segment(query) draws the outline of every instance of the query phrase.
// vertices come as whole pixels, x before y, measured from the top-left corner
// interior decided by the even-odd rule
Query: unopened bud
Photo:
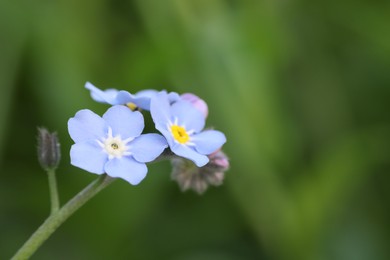
[[[49,133],[46,128],[38,128],[38,160],[41,166],[46,170],[54,170],[59,165],[61,155],[60,150],[60,143],[58,142],[58,138],[56,133]]]
[[[180,96],[181,98],[182,99],[188,101],[197,109],[203,114],[206,119],[208,115],[208,107],[206,102],[197,96],[191,93],[185,93]]]
[[[210,160],[208,164],[210,166],[208,167],[213,167],[221,171],[225,171],[229,169],[230,165],[229,160],[225,153],[224,153],[220,150],[218,150],[213,153],[209,155],[208,156]]]
[[[180,189],[184,191],[191,189],[200,194],[204,193],[209,185],[218,186],[223,183],[225,171],[229,169],[229,162],[227,156],[221,151],[219,150],[214,153],[208,156],[210,160],[209,163],[202,167],[197,167],[194,163],[190,161],[180,157],[176,157],[172,159],[172,164],[173,168],[172,175],[172,179],[178,182]]]

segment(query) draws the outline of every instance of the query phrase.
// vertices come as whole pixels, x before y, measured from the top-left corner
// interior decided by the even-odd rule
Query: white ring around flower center
[[[121,158],[122,156],[131,155],[131,153],[129,149],[128,143],[134,139],[135,138],[129,138],[124,140],[118,135],[114,137],[112,135],[112,131],[111,127],[109,127],[107,136],[106,138],[102,138],[102,140],[97,140],[98,144],[103,148],[103,151],[107,153],[109,157],[109,159],[117,158]]]

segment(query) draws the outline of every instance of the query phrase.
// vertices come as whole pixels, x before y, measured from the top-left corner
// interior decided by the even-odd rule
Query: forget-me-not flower
[[[132,94],[127,91],[122,90],[112,89],[101,90],[89,82],[84,85],[90,91],[92,99],[98,102],[102,103],[106,103],[112,105],[125,105],[129,107],[133,111],[139,108],[145,110],[150,110],[150,102],[151,98],[157,95],[158,91],[150,89],[140,91],[134,94]],[[180,99],[180,97],[177,93],[171,92],[173,93],[169,93],[169,98],[171,102],[175,102],[175,101]]]
[[[169,100],[168,95],[164,90],[151,99],[151,114],[156,127],[165,137],[167,140],[171,151],[177,155],[191,160],[199,167],[204,166],[209,160],[208,155],[214,152],[222,146],[226,141],[225,135],[221,132],[213,130],[208,130],[202,131],[205,125],[205,117],[203,113],[189,102],[185,100],[179,100],[171,104]]]
[[[75,142],[70,151],[71,160],[71,164],[92,173],[99,174],[107,173],[110,177],[118,177],[123,179],[134,185],[143,180],[147,172],[146,162],[151,162],[160,155],[167,146],[165,138],[158,134],[141,134],[144,128],[144,119],[141,113],[137,111],[132,111],[128,108],[120,105],[110,107],[105,114],[101,117],[89,110],[86,109],[78,111],[75,116],[68,121],[68,128],[70,136]]]

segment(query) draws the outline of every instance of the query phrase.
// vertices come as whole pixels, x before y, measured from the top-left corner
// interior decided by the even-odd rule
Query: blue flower
[[[201,111],[195,107],[189,102],[185,100],[179,100],[171,104],[167,93],[163,91],[151,99],[151,114],[156,127],[166,138],[172,152],[179,156],[192,160],[198,167],[201,167],[208,163],[209,159],[207,156],[218,149],[226,142],[226,138],[224,134],[218,131],[212,130],[208,130],[202,131],[205,125],[205,117]]]
[[[112,105],[127,105],[130,109],[134,110],[138,108],[145,110],[150,110],[150,102],[151,98],[157,95],[159,91],[149,89],[140,91],[135,94],[132,94],[127,91],[121,90],[112,89],[108,89],[103,91],[99,89],[93,85],[89,81],[84,86],[90,91],[92,99],[98,102],[102,103],[106,103]],[[171,102],[175,102],[175,101],[180,99],[180,96],[176,93],[173,92],[169,94],[169,98]]]
[[[127,181],[131,184],[136,185],[145,178],[147,171],[146,162],[152,161],[161,154],[167,146],[165,138],[158,134],[141,134],[144,128],[144,119],[141,113],[137,111],[134,112],[124,106],[113,106],[101,117],[89,110],[81,110],[72,118],[68,122],[68,129],[71,137],[75,143],[70,150],[71,164],[92,173],[99,174],[107,173],[110,177],[118,177]]]

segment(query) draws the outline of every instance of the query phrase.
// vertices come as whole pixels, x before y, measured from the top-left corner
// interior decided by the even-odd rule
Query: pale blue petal
[[[185,93],[180,96],[181,100],[185,100],[189,102],[204,115],[205,118],[207,118],[208,114],[208,106],[206,102],[205,101],[194,94],[190,93]]]
[[[171,104],[181,99],[180,95],[178,93],[174,92],[170,92],[168,95],[168,99]]]
[[[151,89],[145,89],[147,90],[142,90],[136,93],[135,96],[138,97],[146,97],[151,98],[157,95],[159,91]]]
[[[205,119],[204,115],[189,102],[187,101],[181,100],[173,103],[170,110],[173,118],[177,118],[178,120],[178,124],[182,126],[184,125],[187,131],[194,130],[195,132],[199,132],[204,128],[205,124]]]
[[[163,128],[167,129],[167,125],[170,121],[171,120],[170,109],[170,104],[169,102],[167,93],[164,91],[161,92],[159,92],[156,96],[151,99],[151,110],[150,108],[151,115],[155,124],[156,124],[156,129],[158,125],[159,126]]]
[[[108,161],[105,166],[105,170],[108,175],[115,178],[117,177],[125,180],[131,184],[136,185],[142,181],[145,177],[147,173],[147,168],[145,164],[137,161],[130,157],[124,157],[120,158],[114,158]]]
[[[84,109],[77,112],[75,117],[68,119],[68,130],[71,137],[75,142],[80,142],[93,139],[100,139],[107,136],[108,127],[104,120],[99,116],[88,109]]]
[[[156,128],[165,138],[168,143],[168,144],[171,148],[175,143],[174,139],[170,131],[168,131],[166,127],[156,126]]]
[[[199,167],[201,167],[205,165],[209,162],[209,158],[206,156],[199,153],[192,148],[188,146],[179,144],[174,144],[171,148],[172,152],[179,156],[186,158],[192,161]]]
[[[111,128],[113,133],[113,136],[120,135],[122,139],[133,138],[138,136],[142,133],[144,126],[144,120],[142,114],[136,110],[135,112],[126,107],[121,105],[110,107],[107,111],[103,116],[103,118],[106,122]]]
[[[105,172],[104,167],[105,163],[107,162],[108,156],[98,144],[96,141],[85,141],[87,142],[82,142],[72,145],[70,152],[71,164],[75,166],[85,170],[92,173],[98,174],[102,174]]]
[[[134,102],[135,96],[128,92],[129,91],[125,91],[121,90],[123,91],[119,91],[116,98],[118,103],[119,104],[124,105],[131,102],[135,103]]]
[[[134,99],[133,103],[138,107],[144,110],[150,111],[148,110],[150,110],[150,106],[151,98],[149,97],[138,97]]]
[[[141,108],[149,111],[150,109],[151,98],[156,96],[158,93],[158,91],[157,90],[147,89],[148,90],[143,90],[136,93],[135,95],[136,97],[135,104]]]
[[[114,89],[108,89],[103,91],[99,89],[89,82],[88,81],[85,85],[85,88],[89,90],[92,98],[93,99],[98,102],[105,103],[107,103],[113,105],[117,104],[116,101],[116,97],[118,93],[118,90]]]
[[[158,134],[144,134],[134,139],[130,144],[130,151],[135,159],[140,162],[150,162],[157,158],[164,150],[168,145],[166,139],[162,136]]]
[[[145,110],[150,110],[150,103],[151,97],[155,96],[158,92],[155,90],[145,90],[138,92],[134,95],[130,93],[127,91],[119,91],[119,92],[116,98],[118,103],[118,104],[122,104],[133,103],[138,107]]]
[[[226,141],[226,139],[225,135],[221,132],[213,130],[207,130],[193,136],[191,136],[191,142],[195,143],[195,150],[201,154],[208,155],[214,152],[220,148]]]

